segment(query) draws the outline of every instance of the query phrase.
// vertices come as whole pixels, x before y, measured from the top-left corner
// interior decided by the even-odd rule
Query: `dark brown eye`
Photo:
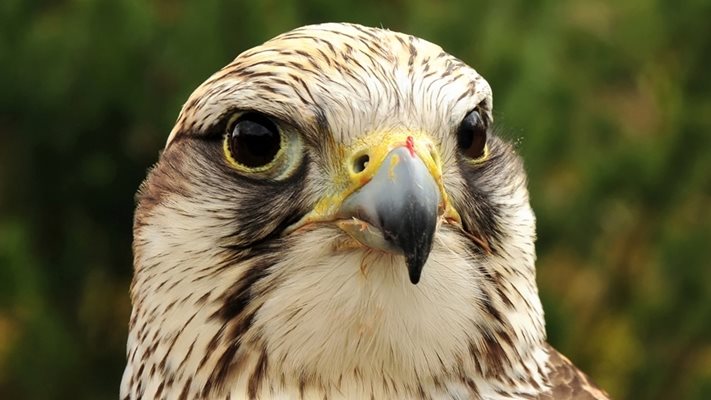
[[[282,140],[279,128],[274,122],[264,115],[257,113],[247,113],[238,118],[233,124],[229,130],[227,136],[227,147],[231,160],[243,167],[251,169],[256,169],[269,165],[277,156],[282,144]]]
[[[474,109],[465,116],[458,129],[457,136],[458,147],[462,155],[473,160],[479,160],[484,157],[486,152],[487,132],[487,128],[485,120],[481,115],[478,109]]]

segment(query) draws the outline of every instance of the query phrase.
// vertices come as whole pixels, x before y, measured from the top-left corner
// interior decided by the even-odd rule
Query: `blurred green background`
[[[437,43],[481,72],[495,89],[495,119],[519,145],[529,172],[533,206],[538,216],[538,279],[551,341],[618,399],[711,399],[711,170],[711,5],[709,1],[476,1],[249,1],[49,1],[1,0],[0,5],[0,398],[116,399],[124,361],[130,275],[133,196],[148,167],[155,161],[180,108],[192,89],[242,51],[301,24],[329,21],[349,21],[407,32]]]

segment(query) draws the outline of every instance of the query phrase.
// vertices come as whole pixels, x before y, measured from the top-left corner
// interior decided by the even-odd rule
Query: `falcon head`
[[[529,205],[525,173],[514,147],[492,130],[492,96],[490,86],[476,71],[430,42],[400,33],[348,24],[327,24],[298,28],[245,52],[198,87],[185,104],[159,160],[140,189],[134,227],[134,273],[127,367],[122,385],[123,398],[185,395],[190,398],[232,395],[237,398],[306,397],[384,398],[453,395],[534,393],[545,384],[545,336],[542,310],[535,283],[534,216]]]

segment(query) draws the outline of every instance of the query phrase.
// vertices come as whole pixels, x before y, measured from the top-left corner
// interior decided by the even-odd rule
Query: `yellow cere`
[[[334,193],[324,196],[315,206],[313,210],[294,226],[294,230],[312,223],[334,221],[337,217],[337,213],[345,199],[372,179],[390,152],[397,147],[408,147],[407,142],[408,136],[412,137],[411,149],[423,162],[438,186],[442,200],[439,212],[447,221],[461,223],[461,219],[459,215],[449,202],[444,186],[438,150],[427,134],[416,132],[375,132],[359,140],[350,146],[339,151],[341,158],[337,161],[341,163],[333,179],[334,183]],[[353,169],[353,165],[358,158],[365,154],[369,155],[369,160],[363,171],[358,172]],[[397,159],[393,157],[389,169],[389,176],[393,178],[393,169],[397,163]]]

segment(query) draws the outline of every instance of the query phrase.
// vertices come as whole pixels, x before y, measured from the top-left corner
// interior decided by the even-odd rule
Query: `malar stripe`
[[[242,262],[260,256],[271,256],[275,250],[282,249],[285,241],[280,237],[284,230],[291,225],[298,221],[306,214],[306,210],[298,209],[284,216],[274,228],[274,229],[263,237],[251,242],[236,244],[225,245],[224,248],[237,253],[241,257],[231,257],[229,261],[233,263]]]
[[[240,279],[222,296],[223,302],[220,308],[207,318],[209,320],[220,319],[224,321],[229,321],[238,317],[245,309],[248,306],[251,299],[251,286],[263,278],[267,275],[265,266],[261,263],[256,263],[245,271]]]

